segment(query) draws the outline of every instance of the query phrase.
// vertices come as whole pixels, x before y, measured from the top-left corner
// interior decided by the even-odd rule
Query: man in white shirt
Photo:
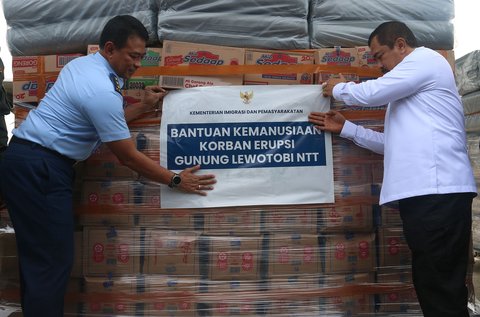
[[[471,202],[476,193],[476,186],[471,165],[468,157],[462,104],[456,88],[453,72],[447,61],[439,53],[424,47],[417,47],[415,36],[403,22],[385,22],[375,29],[370,36],[368,43],[373,55],[388,72],[380,78],[361,83],[345,82],[344,77],[330,79],[323,86],[324,97],[331,96],[352,106],[374,107],[387,104],[384,128],[384,133],[376,132],[348,122],[339,112],[313,113],[309,114],[309,121],[322,130],[339,133],[343,137],[353,140],[358,145],[384,155],[384,176],[380,199],[380,204],[398,201],[405,237],[412,253],[412,265],[413,281],[424,316],[441,317],[469,317],[467,306],[468,294],[465,282],[469,256],[469,246],[471,231]]]

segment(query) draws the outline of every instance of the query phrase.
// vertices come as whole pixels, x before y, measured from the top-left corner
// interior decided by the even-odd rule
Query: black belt
[[[25,139],[19,138],[14,135],[11,139],[9,143],[15,143],[20,144],[27,145],[42,151],[56,156],[67,162],[71,165],[73,166],[76,162],[76,160],[70,158],[54,150],[45,147],[39,144]]]

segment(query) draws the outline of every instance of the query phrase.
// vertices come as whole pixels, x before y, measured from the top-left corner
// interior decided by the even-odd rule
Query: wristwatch
[[[172,177],[169,184],[168,185],[170,188],[174,188],[179,186],[180,185],[182,180],[180,175],[176,173],[172,176]]]

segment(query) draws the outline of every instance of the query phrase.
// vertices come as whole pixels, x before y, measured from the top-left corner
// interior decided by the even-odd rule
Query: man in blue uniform
[[[164,168],[137,150],[126,123],[147,111],[152,111],[158,106],[166,92],[161,87],[146,87],[144,100],[140,103],[123,107],[123,99],[120,91],[125,79],[129,79],[139,67],[146,50],[148,34],[144,26],[136,18],[126,15],[112,18],[103,29],[100,39],[100,52],[73,60],[63,68],[56,82],[37,107],[15,131],[0,166],[0,181],[16,235],[21,277],[21,301],[24,317],[40,316],[62,317],[64,296],[73,261],[74,233],[72,202],[73,164],[77,161],[86,159],[100,142],[104,142],[123,164],[150,179],[188,193],[205,195],[215,182],[214,175],[198,175],[199,166],[188,168],[178,174]]]

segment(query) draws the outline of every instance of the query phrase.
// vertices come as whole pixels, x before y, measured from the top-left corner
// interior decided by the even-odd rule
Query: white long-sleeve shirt
[[[380,205],[404,198],[432,194],[439,194],[469,192],[476,193],[476,186],[467,151],[463,109],[455,84],[453,73],[449,64],[440,54],[427,48],[418,47],[393,69],[382,77],[358,84],[352,82],[337,84],[333,90],[334,99],[344,101],[347,105],[376,106],[388,104],[384,126],[384,133],[375,132],[347,121],[340,135],[353,141],[358,145],[384,155],[384,175],[380,198]]]

